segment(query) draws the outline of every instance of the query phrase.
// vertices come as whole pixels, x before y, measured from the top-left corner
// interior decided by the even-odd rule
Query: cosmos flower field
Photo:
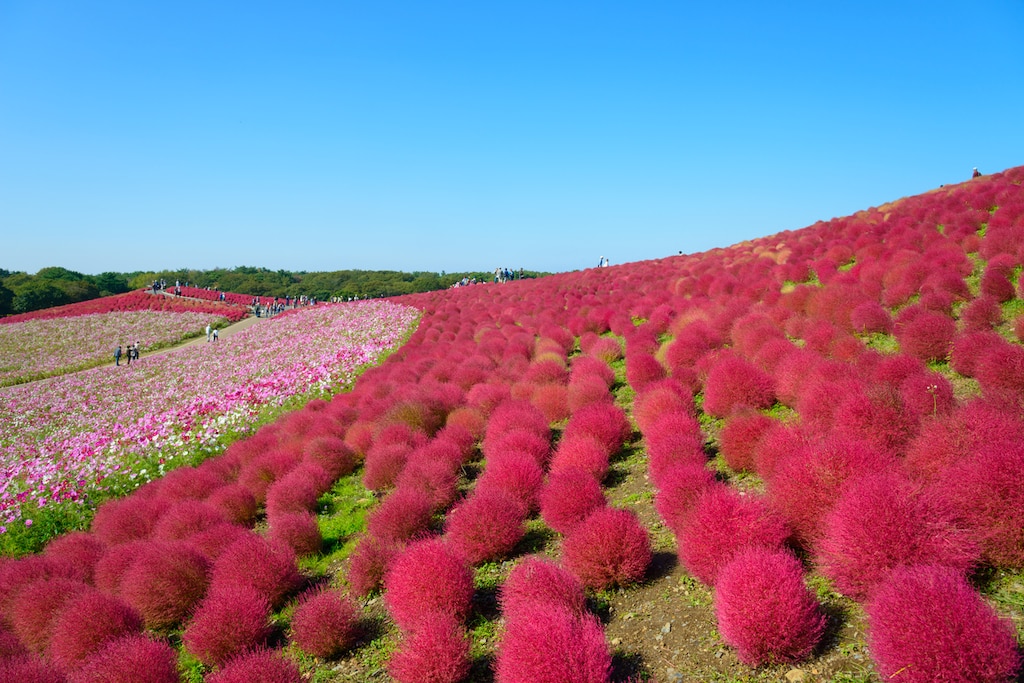
[[[290,413],[202,462],[155,479],[130,496],[101,505],[88,531],[57,537],[42,553],[0,563],[0,675],[28,680],[267,681],[389,680],[411,682],[588,683],[655,681],[1015,681],[1020,671],[1024,608],[1024,168],[1016,168],[828,221],[710,252],[515,282],[400,297],[395,319],[417,310],[422,318],[409,340],[345,391]],[[25,401],[0,421],[28,416],[9,448],[45,443],[74,418],[44,416],[42,402]],[[171,404],[182,383],[203,383],[207,347],[201,346],[169,390],[154,390],[158,403]],[[99,384],[91,392],[46,388],[52,404],[67,407],[103,393]],[[53,462],[63,446],[22,460]],[[118,436],[116,453],[140,440],[133,433]],[[271,357],[287,357],[287,347],[265,343]]]

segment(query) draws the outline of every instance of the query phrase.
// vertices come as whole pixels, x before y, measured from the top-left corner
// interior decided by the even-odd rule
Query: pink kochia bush
[[[392,561],[384,580],[385,603],[392,618],[399,628],[407,631],[414,630],[420,619],[429,614],[440,612],[457,621],[463,621],[468,614],[473,594],[473,574],[466,560],[440,539],[433,538],[419,541],[410,545]]]
[[[612,661],[600,623],[594,616],[588,613],[581,614],[555,604],[538,605],[530,617],[510,620],[498,649],[496,665],[496,683],[607,683],[610,679]]]
[[[252,587],[237,585],[221,585],[213,588],[200,605],[181,638],[185,648],[198,659],[208,665],[222,665],[237,654],[263,643],[269,635],[270,605],[265,596]]]
[[[291,548],[298,557],[311,555],[320,551],[322,546],[322,536],[318,525],[316,516],[309,512],[282,513],[268,517],[269,528],[267,537],[272,541],[283,544]]]
[[[425,614],[420,620],[415,631],[406,635],[388,664],[388,672],[397,683],[459,683],[465,680],[470,671],[470,642],[463,627],[448,614],[434,612]]]
[[[383,582],[387,566],[398,553],[400,548],[398,544],[369,535],[364,535],[360,540],[350,556],[346,576],[351,591],[355,596],[362,597],[380,588]]]
[[[604,447],[607,453],[611,455],[619,451],[630,436],[632,431],[624,411],[613,403],[606,402],[587,405],[577,410],[570,419],[565,429],[563,438],[585,434],[592,436]]]
[[[606,504],[604,494],[598,481],[588,472],[574,467],[568,467],[551,473],[546,484],[542,488],[540,494],[540,513],[545,523],[555,531],[567,535],[580,524],[590,513]]]
[[[518,500],[496,487],[489,487],[475,492],[457,505],[448,514],[446,520],[446,538],[453,548],[463,555],[474,565],[487,561],[505,557],[525,535],[525,509]]]
[[[38,654],[45,652],[52,632],[52,626],[56,616],[66,603],[80,593],[89,589],[87,584],[73,579],[57,578],[32,582],[17,593],[12,602],[7,618],[13,631],[24,648]]]
[[[240,655],[229,662],[221,669],[207,678],[207,683],[302,683],[304,679],[295,664],[281,656],[279,652],[268,650],[258,649]]]
[[[535,612],[553,605],[564,608],[575,614],[582,615],[586,610],[584,589],[582,585],[574,575],[547,559],[537,556],[529,556],[515,567],[501,586],[499,600],[503,614],[510,621],[529,620]]]
[[[601,506],[580,523],[564,540],[562,548],[563,560],[567,568],[586,586],[597,589],[627,585],[641,580],[652,558],[649,536],[634,514],[627,510]]]
[[[217,559],[213,565],[211,575],[211,589],[223,585],[250,586],[265,596],[273,608],[282,605],[286,596],[298,587],[302,579],[296,568],[294,552],[288,547],[265,539],[251,532],[227,548]]]
[[[709,487],[717,485],[713,472],[703,464],[692,462],[679,462],[665,469],[655,483],[658,490],[655,495],[655,507],[662,520],[677,536],[685,526],[688,517],[700,497]]]
[[[979,554],[978,544],[961,524],[956,511],[942,496],[913,482],[897,471],[862,476],[848,485],[824,520],[822,538],[817,547],[817,561],[839,591],[853,598],[862,599],[895,568],[915,564],[937,564],[947,566],[965,575],[977,562]]]
[[[735,407],[743,406],[758,409],[769,408],[775,403],[775,389],[771,378],[762,370],[748,361],[736,355],[726,354],[716,361],[708,373],[704,386],[704,411],[710,415],[721,418],[729,415]]]
[[[808,658],[824,632],[825,618],[813,594],[804,584],[801,563],[788,551],[753,547],[741,552],[721,570],[715,589],[715,608],[719,630],[725,642],[737,648],[739,659],[751,667],[769,663],[794,662]]]
[[[140,615],[121,601],[94,590],[86,590],[67,602],[56,618],[48,650],[49,658],[65,672],[79,668],[89,656],[98,651],[108,642],[127,635],[141,632],[143,624]]]
[[[120,580],[121,596],[141,614],[148,629],[165,629],[173,627],[184,619],[204,595],[209,580],[210,564],[201,553],[183,542],[165,541],[152,541],[136,549],[137,555]]]
[[[179,679],[177,667],[177,654],[166,642],[154,640],[141,634],[137,634],[111,641],[85,661],[81,668],[70,676],[70,683],[177,683]]]
[[[678,534],[679,558],[687,570],[697,579],[709,586],[715,585],[720,571],[740,552],[750,546],[771,549],[782,549],[792,532],[779,515],[772,510],[763,500],[749,495],[743,496],[733,489],[725,486],[711,486],[700,495]]]
[[[916,565],[895,569],[877,588],[867,605],[869,649],[880,675],[886,680],[899,680],[911,683],[937,683],[967,681],[982,683],[1002,683],[1012,680],[1020,670],[1021,658],[1016,646],[1013,623],[998,617],[958,570],[937,565]]]
[[[337,591],[331,590],[324,590],[307,596],[301,600],[293,615],[291,624],[294,642],[305,652],[320,658],[330,658],[341,654],[353,645],[358,634],[359,622],[359,610],[355,603]]]

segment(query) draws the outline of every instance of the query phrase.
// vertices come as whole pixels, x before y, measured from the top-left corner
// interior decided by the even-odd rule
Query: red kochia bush
[[[898,568],[876,589],[867,605],[869,650],[883,679],[922,683],[969,681],[983,683],[1002,683],[1013,679],[1020,669],[1021,659],[1016,646],[1013,623],[999,617],[971,587],[960,572],[944,566],[925,565]]]
[[[213,588],[199,606],[182,636],[182,641],[186,649],[206,665],[222,665],[237,654],[263,643],[269,635],[270,605],[264,596],[252,587],[239,585],[220,585]]]
[[[19,683],[66,683],[67,679],[57,668],[45,661],[32,656],[23,654],[13,656],[9,658],[0,658],[0,680],[7,681],[15,681]]]
[[[250,490],[240,484],[232,483],[221,487],[212,493],[206,502],[221,511],[227,520],[236,524],[247,526],[251,526],[255,519],[258,507],[256,499]]]
[[[330,658],[341,654],[353,645],[358,634],[359,622],[359,609],[355,603],[335,590],[323,590],[304,597],[299,603],[292,618],[292,636],[295,643],[305,652],[317,657]]]
[[[654,483],[658,490],[654,501],[656,510],[667,526],[677,535],[685,525],[686,520],[700,496],[710,487],[717,485],[713,472],[703,464],[692,462],[680,462],[665,468]]]
[[[747,410],[733,414],[728,418],[719,433],[719,451],[730,468],[735,471],[752,471],[754,467],[754,453],[758,442],[763,435],[776,421],[771,418],[754,410]]]
[[[465,680],[470,671],[470,642],[463,628],[449,615],[441,613],[430,613],[421,619],[415,632],[406,635],[398,649],[391,657],[387,669],[392,678],[399,683],[459,683]]]
[[[275,608],[282,604],[285,597],[300,585],[302,578],[295,565],[295,557],[293,551],[286,546],[265,539],[254,533],[250,533],[227,548],[214,562],[211,575],[211,589],[220,585],[239,585],[250,586],[262,593]]]
[[[307,444],[305,450],[305,461],[319,466],[325,470],[329,477],[333,481],[349,474],[356,468],[356,455],[341,438],[330,436],[321,436],[310,440]]]
[[[179,679],[177,667],[177,654],[166,642],[154,640],[144,635],[138,634],[111,641],[85,661],[81,668],[70,675],[70,683],[177,683]]]
[[[505,619],[512,621],[530,619],[535,612],[553,606],[562,607],[577,615],[582,615],[586,612],[585,595],[582,585],[575,576],[551,561],[538,556],[530,556],[518,564],[510,573],[500,590],[499,600]]]
[[[107,642],[141,630],[143,625],[140,615],[123,602],[94,590],[86,590],[67,602],[56,618],[49,646],[49,658],[66,671],[78,668],[88,656],[100,649]]]
[[[579,614],[557,605],[539,606],[529,618],[510,620],[498,649],[496,665],[496,683],[607,683],[610,679],[612,659],[599,621],[591,614]]]
[[[907,320],[899,322],[896,327],[896,335],[902,351],[926,361],[944,360],[949,355],[956,332],[956,325],[949,316],[931,311],[918,311]]]
[[[498,488],[492,487],[477,490],[453,508],[446,517],[446,538],[453,548],[462,554],[474,565],[506,556],[525,535],[525,509],[519,501]]]
[[[607,403],[597,403],[585,406],[576,411],[570,419],[565,429],[563,438],[583,434],[591,435],[604,447],[610,456],[620,450],[633,431],[624,411],[613,403]]]
[[[1002,309],[999,302],[995,298],[988,296],[982,296],[973,301],[960,311],[960,320],[964,330],[969,332],[990,330],[1002,321]]]
[[[161,515],[171,505],[167,500],[147,498],[137,494],[122,499],[107,501],[98,508],[91,524],[91,530],[102,542],[111,545],[147,538]]]
[[[549,423],[557,422],[568,417],[570,412],[568,402],[568,388],[561,384],[545,384],[535,388],[532,393],[531,402],[540,409]]]
[[[641,580],[652,558],[650,542],[647,532],[633,513],[620,509],[603,507],[596,510],[575,528],[563,541],[562,551],[564,564],[584,585],[597,589],[629,584]]]
[[[583,374],[574,377],[567,388],[567,405],[571,413],[587,405],[607,401],[611,399],[607,384],[601,377],[591,374]]]
[[[281,543],[291,548],[298,558],[318,553],[321,549],[323,539],[318,525],[316,516],[308,512],[282,513],[268,517],[269,526],[267,537],[272,541]]]
[[[184,619],[205,593],[209,579],[210,563],[199,551],[183,542],[171,541],[152,541],[136,549],[137,556],[125,572],[120,583],[121,597],[141,614],[147,628],[156,629],[170,628]]]
[[[1012,443],[990,443],[953,464],[940,474],[935,487],[951,501],[980,541],[983,559],[998,567],[1024,568],[1024,488],[1021,484],[1021,474],[1024,470],[1024,446],[1019,441]]]
[[[850,322],[854,330],[861,333],[891,333],[893,325],[892,319],[888,311],[877,302],[873,301],[866,301],[855,307],[850,314]]]
[[[209,676],[206,683],[302,683],[304,679],[295,664],[281,656],[280,652],[260,649],[239,655],[234,658],[221,669]]]
[[[634,390],[639,392],[651,384],[665,378],[665,370],[652,354],[633,352],[628,355],[626,361],[626,375],[627,381]]]
[[[317,465],[307,463],[296,468],[270,486],[267,491],[266,508],[268,515],[295,512],[311,511],[315,509],[318,497],[329,488],[330,482],[325,471]]]
[[[65,578],[57,578],[32,582],[15,595],[9,611],[9,621],[12,629],[24,647],[34,653],[41,654],[45,651],[50,639],[55,618],[67,601],[84,591],[89,590],[89,586],[81,581]]]
[[[691,393],[677,381],[673,379],[652,383],[636,396],[633,407],[633,417],[641,431],[647,431],[660,416],[668,412],[693,413],[693,402]]]
[[[576,467],[565,467],[552,472],[540,492],[540,513],[545,523],[555,531],[564,534],[569,533],[585,519],[594,510],[605,505],[605,498],[600,483],[589,473]]]
[[[733,489],[725,486],[712,486],[701,494],[678,534],[679,558],[687,570],[697,579],[710,586],[715,585],[720,571],[741,551],[751,546],[781,550],[791,533],[785,522],[760,499],[749,495],[743,496]]]
[[[979,548],[969,533],[959,525],[956,512],[948,502],[896,472],[865,475],[849,483],[831,511],[824,519],[822,539],[818,545],[817,558],[825,575],[831,578],[840,592],[861,600],[896,567],[918,564],[942,564],[965,574],[978,560]]]
[[[367,522],[367,530],[372,536],[388,542],[403,542],[427,530],[432,518],[433,507],[429,496],[421,490],[404,487],[399,487],[392,491],[370,515]]]
[[[851,479],[897,467],[896,457],[860,441],[838,438],[827,438],[797,448],[779,464],[768,481],[767,492],[768,498],[774,509],[782,513],[795,532],[798,539],[804,543],[815,543],[821,534],[822,520],[838,499],[845,483]]]
[[[665,470],[678,463],[685,462],[703,465],[707,459],[703,449],[704,436],[695,417],[686,413],[676,412],[663,414],[642,433],[647,446],[648,466],[652,477],[656,483]]]
[[[79,579],[86,582],[92,582],[94,567],[105,551],[106,545],[94,535],[84,532],[72,532],[56,538],[48,543],[44,551],[44,556],[55,573],[60,575]]]
[[[744,406],[759,409],[771,407],[775,401],[775,391],[772,378],[759,368],[743,358],[730,354],[725,354],[718,359],[711,368],[704,384],[704,411],[715,417],[726,417],[735,407]]]
[[[527,511],[535,510],[538,505],[538,498],[543,479],[543,471],[529,454],[511,453],[498,460],[488,463],[483,473],[477,481],[476,490],[494,488],[509,494]]]
[[[566,469],[575,469],[586,471],[595,481],[599,482],[605,478],[609,465],[609,453],[601,443],[592,435],[582,433],[568,434],[561,440],[554,454],[550,467],[552,474]]]
[[[1010,406],[1020,406],[1024,401],[1024,348],[1014,344],[1000,344],[986,349],[982,358],[978,360],[976,376],[981,386],[983,396]]]
[[[173,504],[163,515],[154,527],[153,537],[163,540],[184,540],[196,534],[227,521],[227,517],[221,509],[208,503],[195,500],[187,499]]]
[[[402,443],[382,444],[378,443],[373,446],[368,453],[365,460],[362,479],[365,487],[374,491],[382,491],[393,486],[405,465],[413,448],[408,444]]]
[[[414,630],[419,620],[430,613],[439,612],[446,614],[461,622],[468,613],[474,590],[472,570],[463,558],[440,539],[433,538],[417,542],[409,546],[393,560],[385,576],[385,603],[393,620],[403,630]]]
[[[393,543],[385,541],[370,535],[366,535],[361,538],[350,556],[346,576],[350,589],[355,596],[362,597],[379,588],[382,584],[387,567],[399,551],[399,546]]]
[[[724,641],[737,649],[740,661],[754,667],[769,663],[794,662],[807,658],[822,637],[826,621],[814,596],[804,584],[801,563],[789,551],[749,548],[739,554],[721,570],[715,589],[715,609],[719,630]]]

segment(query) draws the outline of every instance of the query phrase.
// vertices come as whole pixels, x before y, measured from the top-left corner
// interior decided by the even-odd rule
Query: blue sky
[[[255,266],[289,270],[388,269],[435,271],[490,270],[497,266],[555,271],[590,267],[604,254],[613,264],[699,251],[810,224],[969,177],[973,165],[988,173],[1024,164],[1024,3],[1014,0],[831,3],[815,2],[329,2],[319,3],[0,0],[0,268],[32,272],[53,264],[85,272]]]

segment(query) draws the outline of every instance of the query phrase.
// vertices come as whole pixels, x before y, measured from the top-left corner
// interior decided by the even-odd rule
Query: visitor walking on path
[[[122,354],[122,348],[119,344],[114,353],[115,363],[116,366],[119,366],[119,362],[121,358]]]
[[[219,333],[218,329],[214,329],[212,335],[212,341],[217,342],[219,338]]]
[[[205,329],[207,339],[207,343],[211,341],[211,325],[209,324],[208,323]]]

